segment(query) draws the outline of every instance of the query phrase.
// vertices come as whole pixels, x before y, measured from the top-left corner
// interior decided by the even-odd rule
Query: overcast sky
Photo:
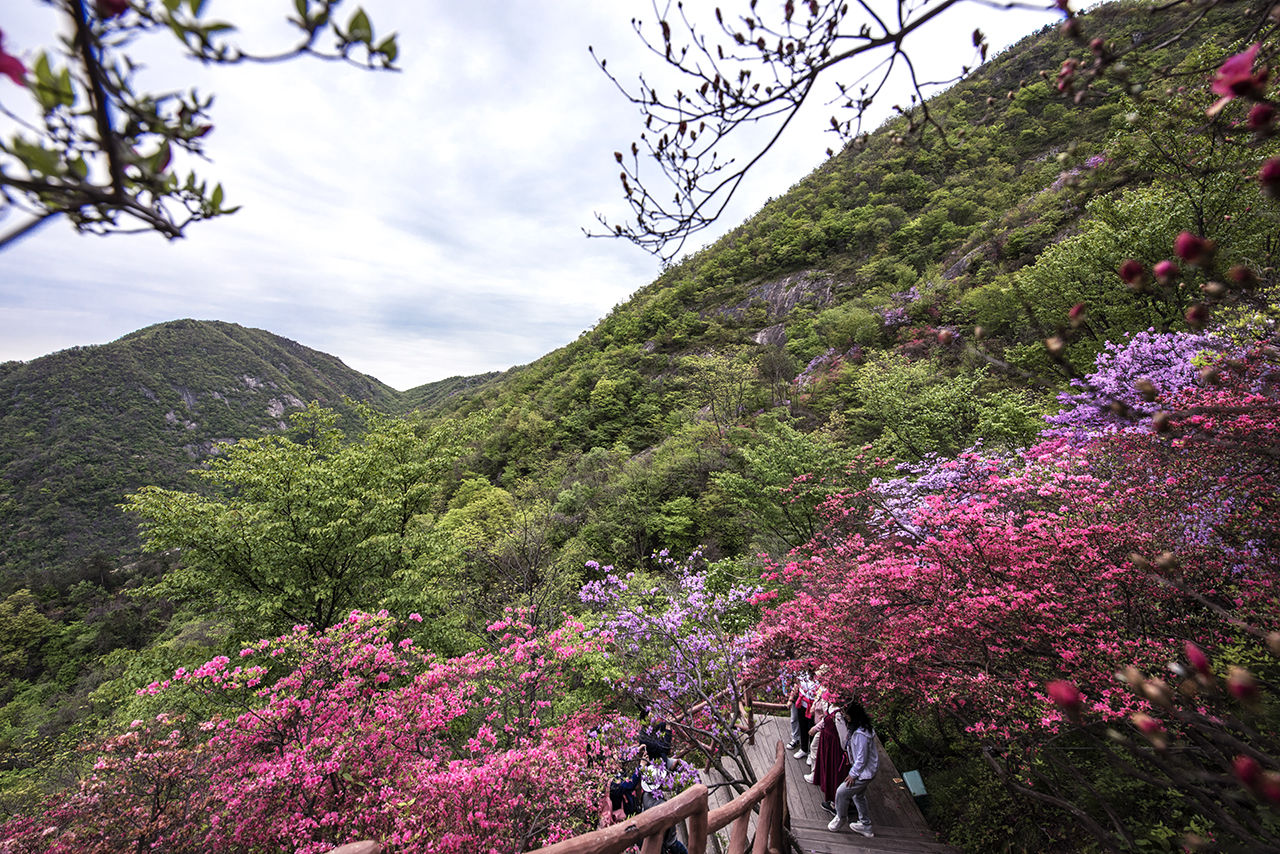
[[[186,239],[170,243],[157,236],[79,237],[60,219],[0,254],[0,359],[28,360],[69,346],[105,343],[149,324],[185,317],[226,321],[268,330],[332,355],[396,388],[524,364],[570,341],[659,273],[658,261],[627,242],[583,238],[595,212],[622,213],[613,151],[626,147],[641,129],[638,116],[593,64],[586,47],[593,44],[617,74],[654,70],[654,59],[643,54],[628,21],[635,14],[653,18],[649,3],[613,0],[365,0],[378,33],[399,32],[400,74],[374,73],[320,62],[210,69],[174,59],[176,43],[165,33],[141,46],[156,89],[198,87],[216,95],[205,173],[225,183],[228,204],[244,205],[234,216],[190,227]],[[836,140],[820,130],[828,115],[820,105],[746,184],[723,225],[730,228],[816,167]],[[1052,19],[1044,15],[994,13],[975,4],[943,18],[914,55],[945,62],[949,73],[971,59],[970,32],[980,24],[998,48]],[[6,50],[26,60],[55,40],[56,21],[37,0],[6,0],[0,14]],[[210,14],[250,25],[284,19],[292,0],[209,0]],[[13,109],[26,95],[0,76],[0,103]],[[246,25],[246,42],[271,36]],[[0,135],[9,136],[13,126],[0,115]],[[727,14],[736,0],[720,0]]]

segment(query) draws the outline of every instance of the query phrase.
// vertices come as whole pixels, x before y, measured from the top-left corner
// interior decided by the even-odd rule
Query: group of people
[[[609,822],[621,821],[659,804],[671,793],[678,791],[697,779],[696,770],[686,763],[671,756],[672,737],[667,725],[660,721],[650,725],[640,734],[638,747],[619,756],[619,769],[609,786]],[[662,854],[687,854],[687,847],[679,840],[675,826],[667,829],[663,842]]]
[[[804,670],[790,680],[788,699],[790,710],[791,739],[785,749],[795,751],[794,758],[805,759],[813,770],[803,779],[822,788],[824,796],[823,807],[834,815],[827,830],[841,832],[848,822],[850,802],[856,810],[857,820],[847,824],[850,830],[867,837],[874,836],[866,792],[878,770],[879,756],[874,728],[866,710],[858,701],[851,699],[842,702],[834,693],[820,685],[821,669],[817,678]]]

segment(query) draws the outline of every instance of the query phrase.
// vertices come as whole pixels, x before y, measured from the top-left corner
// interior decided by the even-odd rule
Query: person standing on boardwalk
[[[845,746],[849,738],[849,728],[839,707],[839,702],[829,689],[824,698],[826,711],[817,740],[817,748],[813,771],[805,776],[805,780],[818,786],[823,792],[824,808],[830,807],[830,811],[834,812],[834,801],[837,788],[847,775],[850,766]]]
[[[850,700],[842,710],[849,732],[845,745],[850,765],[848,775],[836,790],[835,798],[836,816],[828,825],[828,831],[839,832],[848,816],[850,800],[855,805],[858,820],[848,825],[851,830],[867,837],[874,836],[866,795],[866,791],[878,770],[878,752],[874,729],[868,714],[863,706],[855,700]]]
[[[795,750],[794,758],[802,758],[808,754],[810,731],[813,726],[813,706],[816,700],[818,686],[808,671],[803,669],[795,678],[791,685],[787,698],[790,709],[791,740],[786,747],[788,751]]]

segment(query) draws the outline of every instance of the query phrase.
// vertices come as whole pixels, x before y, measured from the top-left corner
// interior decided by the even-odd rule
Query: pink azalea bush
[[[235,664],[226,655],[143,690],[189,706],[207,706],[219,711],[196,726],[165,714],[102,743],[92,771],[69,798],[52,801],[40,816],[14,818],[0,830],[0,851],[66,852],[139,850],[282,851],[315,854],[356,839],[375,839],[407,852],[519,851],[570,836],[592,827],[610,770],[603,762],[632,731],[589,703],[558,710],[555,704],[569,695],[570,666],[588,649],[575,624],[540,634],[514,615],[490,627],[495,647],[445,661],[418,651],[410,638],[395,640],[396,624],[389,616],[353,612],[344,622],[319,635],[300,625],[289,634],[245,648]]]
[[[1116,722],[1146,709],[1149,702],[1113,675],[1130,666],[1153,672],[1181,654],[1188,639],[1213,647],[1227,643],[1246,625],[1263,627],[1273,620],[1279,567],[1272,534],[1280,525],[1272,462],[1280,434],[1280,390],[1275,349],[1263,347],[1206,374],[1161,368],[1161,401],[1171,425],[1163,435],[1147,430],[1061,433],[1021,453],[1014,462],[968,452],[962,460],[933,463],[920,473],[920,483],[879,481],[862,493],[835,498],[826,508],[830,525],[819,537],[767,571],[780,590],[768,596],[755,644],[762,673],[782,662],[829,666],[831,683],[867,697],[940,708],[977,734],[1003,741],[1040,738],[1063,728],[1065,705],[1049,698],[1068,681],[1079,698],[1069,709]]]

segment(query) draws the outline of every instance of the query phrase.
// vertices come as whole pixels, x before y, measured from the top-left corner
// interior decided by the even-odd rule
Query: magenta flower
[[[1259,687],[1257,681],[1249,671],[1237,666],[1232,666],[1227,679],[1227,688],[1229,693],[1238,700],[1247,703],[1256,702],[1259,696]]]
[[[1180,271],[1177,265],[1171,261],[1167,260],[1162,260],[1155,265],[1153,269],[1154,276],[1159,283],[1166,286],[1172,284],[1173,280],[1178,276]]]
[[[1211,86],[1212,92],[1222,96],[1227,100],[1240,96],[1261,97],[1264,91],[1268,75],[1267,67],[1263,64],[1256,73],[1253,69],[1256,56],[1260,49],[1260,43],[1255,43],[1248,49],[1227,59],[1219,68]]]
[[[1253,106],[1248,115],[1247,122],[1250,129],[1256,131],[1262,130],[1270,126],[1275,116],[1275,109],[1271,104],[1264,102],[1259,102]]]
[[[1246,787],[1253,788],[1258,785],[1261,775],[1261,768],[1256,760],[1251,757],[1243,755],[1237,755],[1233,761],[1233,770],[1238,780]]]
[[[129,0],[97,0],[96,7],[99,14],[102,18],[107,19],[113,18],[122,14],[129,9]]]
[[[1207,676],[1211,674],[1211,667],[1208,657],[1200,647],[1191,641],[1186,641],[1184,645],[1184,650],[1188,660],[1196,671]]]
[[[1207,254],[1209,247],[1207,240],[1183,230],[1175,239],[1174,248],[1175,255],[1185,262],[1197,265]]]
[[[1263,190],[1270,198],[1280,198],[1280,157],[1273,157],[1264,162],[1258,174],[1258,178]]]
[[[1140,286],[1145,278],[1145,270],[1141,262],[1134,259],[1127,259],[1119,267],[1118,274],[1122,281],[1129,286]]]
[[[0,29],[0,75],[7,76],[17,85],[26,87],[25,81],[26,69],[22,62],[16,57],[4,51],[4,34]]]
[[[1073,721],[1078,721],[1083,702],[1082,697],[1076,685],[1068,681],[1062,680],[1056,680],[1048,683],[1045,688],[1051,700]]]

